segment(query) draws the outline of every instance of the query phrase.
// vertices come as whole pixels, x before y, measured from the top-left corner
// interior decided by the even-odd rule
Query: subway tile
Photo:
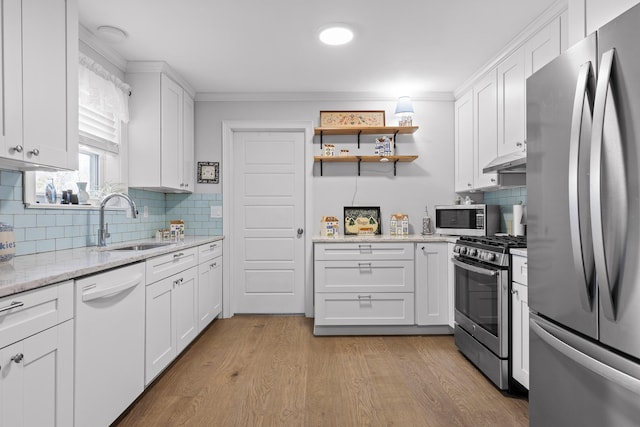
[[[25,255],[36,253],[36,242],[34,241],[20,241],[22,242],[17,242],[16,247],[16,256]]]
[[[55,240],[40,240],[36,242],[36,249],[37,253],[48,252],[56,250],[55,244]]]
[[[73,248],[73,239],[69,238],[59,238],[55,240],[55,244],[56,250],[62,250],[69,249]]]
[[[13,171],[0,170],[0,185],[7,186],[18,187],[22,187],[22,173]]]
[[[13,222],[14,227],[20,227],[25,228],[36,227],[37,225],[37,219],[36,215],[15,215],[14,218],[14,224]]]
[[[25,231],[25,240],[29,241],[38,240],[42,240],[46,239],[46,228],[42,227],[34,227],[30,228],[26,228]]]
[[[56,215],[37,214],[36,217],[37,226],[39,227],[43,227],[52,226],[56,225]]]
[[[63,238],[64,236],[64,228],[60,227],[46,227],[46,239],[52,239]]]

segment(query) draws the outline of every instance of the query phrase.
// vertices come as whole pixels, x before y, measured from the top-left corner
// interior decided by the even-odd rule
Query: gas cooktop
[[[484,245],[494,246],[500,248],[527,248],[527,241],[526,236],[495,235],[497,236],[482,236],[478,237],[472,236],[463,236],[458,239],[458,243],[478,243]]]

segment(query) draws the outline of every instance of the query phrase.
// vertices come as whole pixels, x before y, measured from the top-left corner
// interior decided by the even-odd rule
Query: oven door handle
[[[495,270],[492,270],[475,266],[461,261],[455,258],[451,258],[451,261],[456,265],[464,269],[480,274],[492,277],[496,276],[499,272]]]

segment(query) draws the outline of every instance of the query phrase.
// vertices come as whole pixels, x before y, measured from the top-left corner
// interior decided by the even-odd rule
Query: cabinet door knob
[[[12,150],[18,153],[22,153],[23,151],[23,146],[19,145],[16,145]]]
[[[30,154],[34,156],[38,156],[40,153],[39,149],[38,148],[34,148],[34,149],[29,151],[28,154]]]
[[[298,228],[297,231],[297,233],[299,236],[303,234],[304,232],[303,228]]]
[[[518,295],[518,290],[514,289],[512,289],[511,292],[513,295]]]
[[[491,178],[490,182],[491,181],[493,183],[497,182],[496,181],[496,179],[495,178]]]
[[[22,353],[19,353],[17,354],[11,358],[11,360],[18,364],[23,360],[24,356]]]

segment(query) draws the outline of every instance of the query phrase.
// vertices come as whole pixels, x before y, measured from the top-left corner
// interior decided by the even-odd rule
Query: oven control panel
[[[502,253],[497,251],[458,244],[456,244],[453,249],[454,253],[463,258],[472,259],[498,266],[505,266],[509,264],[508,254]]]

